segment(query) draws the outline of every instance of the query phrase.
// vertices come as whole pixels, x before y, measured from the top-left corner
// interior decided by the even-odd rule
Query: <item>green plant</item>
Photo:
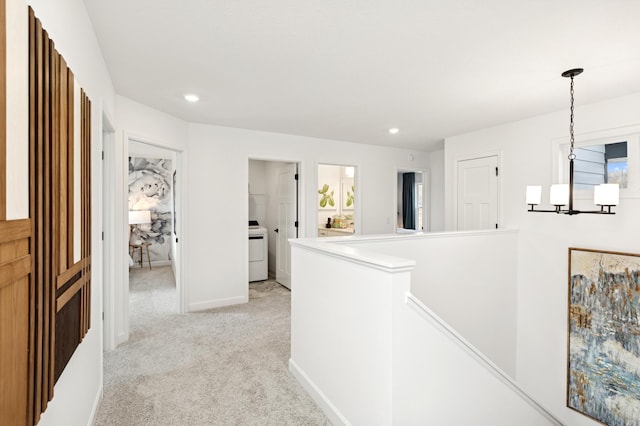
[[[325,208],[329,203],[329,206],[334,207],[335,205],[334,196],[334,192],[333,190],[329,193],[330,188],[328,184],[324,184],[322,188],[318,190],[318,194],[322,196],[319,203],[320,207]]]

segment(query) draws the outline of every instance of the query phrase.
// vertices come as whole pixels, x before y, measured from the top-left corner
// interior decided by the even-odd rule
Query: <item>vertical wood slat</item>
[[[90,304],[91,270],[90,260],[91,246],[91,154],[91,104],[84,91],[81,91],[81,132],[82,136],[81,147],[82,164],[81,169],[82,182],[86,184],[83,187],[83,198],[81,201],[83,221],[82,231],[83,241],[83,245],[81,249],[83,259],[87,259],[87,265],[84,271],[88,278],[85,282],[83,289],[82,330],[81,335],[83,338],[90,326]]]
[[[0,174],[0,222],[6,219],[6,154],[6,64],[6,11],[5,0],[0,0],[0,28],[3,28],[0,32],[0,171],[3,171]]]
[[[51,207],[52,203],[51,196],[51,166],[52,162],[51,141],[51,95],[52,91],[51,82],[50,41],[43,29],[42,33],[43,41],[43,100],[42,104],[43,124],[43,148],[42,153],[43,157],[42,181],[43,199],[41,207],[43,214],[42,222],[43,226],[42,232],[44,241],[43,246],[43,272],[44,280],[42,284],[43,288],[43,348],[41,356],[43,365],[41,402],[43,412],[48,405],[50,389],[49,385],[52,353],[50,344],[52,331],[50,303],[51,296],[51,288],[49,284],[53,279],[51,272],[52,253],[51,218]]]
[[[68,218],[67,214],[68,202],[67,198],[69,193],[67,173],[68,165],[68,147],[69,143],[68,124],[68,80],[67,65],[64,59],[58,54],[56,54],[56,73],[55,80],[58,86],[55,92],[58,99],[55,103],[57,109],[56,114],[55,122],[57,126],[55,145],[56,149],[56,164],[58,169],[55,175],[57,181],[54,187],[54,193],[57,194],[56,199],[57,205],[54,209],[56,215],[57,235],[55,235],[57,259],[55,272],[56,277],[68,269],[68,262],[67,258],[68,252]]]
[[[40,420],[40,415],[44,410],[43,402],[45,369],[45,296],[44,290],[45,286],[45,230],[44,169],[45,131],[45,113],[44,109],[45,101],[45,39],[40,21],[35,19],[31,10],[35,28],[34,38],[36,43],[35,59],[34,64],[36,76],[36,86],[34,90],[36,92],[35,109],[36,141],[36,150],[34,154],[36,159],[35,184],[36,200],[34,207],[33,217],[37,223],[33,238],[37,245],[36,257],[36,303],[37,309],[35,313],[37,330],[35,351],[36,355],[34,405],[34,424]]]
[[[34,11],[29,7],[29,199],[30,211],[29,215],[32,220],[31,231],[32,236],[36,235],[35,229],[37,220],[36,212],[36,160],[37,110],[36,61],[37,57],[36,44],[36,29]],[[37,316],[36,311],[38,296],[35,271],[38,260],[36,253],[36,238],[32,237],[29,242],[31,255],[33,260],[31,269],[29,314],[29,356],[27,413],[27,424],[37,424],[35,402],[36,388],[35,384],[38,379],[36,356],[37,347],[36,342]]]
[[[74,228],[75,220],[74,216],[75,198],[75,181],[74,177],[75,161],[75,109],[74,76],[71,70],[67,68],[67,74],[68,88],[67,92],[68,116],[68,139],[69,141],[67,151],[68,152],[67,159],[67,228],[67,269],[71,267],[74,263],[74,249],[75,241]]]
[[[48,402],[54,397],[55,371],[55,362],[56,344],[55,340],[56,286],[56,278],[58,274],[59,258],[59,242],[61,238],[59,208],[60,204],[59,193],[59,133],[58,128],[60,120],[59,102],[60,92],[59,63],[60,57],[55,48],[55,43],[47,36],[49,43],[51,99],[49,103],[50,124],[48,130],[50,137],[50,144],[49,148],[50,158],[48,176],[50,180],[48,187],[49,188],[50,230],[49,234],[51,239],[49,246],[50,254],[50,262],[49,266],[50,278],[46,283],[49,292],[48,303],[49,334],[48,367]]]

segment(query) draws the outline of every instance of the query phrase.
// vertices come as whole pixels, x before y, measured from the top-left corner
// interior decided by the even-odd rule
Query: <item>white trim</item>
[[[334,426],[343,425],[347,426],[351,424],[330,401],[326,396],[315,384],[300,367],[296,364],[294,360],[290,358],[289,361],[289,370],[293,375],[322,410]]]
[[[98,409],[99,408],[102,401],[103,395],[103,380],[99,387],[93,404],[92,403],[92,408],[90,413],[89,418],[87,425],[87,426],[91,426],[94,424],[96,416]]]
[[[561,426],[565,424],[557,418],[537,401],[520,388],[514,380],[495,364],[473,345],[411,293],[406,291],[405,296],[405,304],[424,319],[436,327],[453,342],[455,343],[477,362],[486,369],[523,400],[541,414],[554,425]]]
[[[102,337],[103,351],[110,351],[116,348],[115,315],[114,301],[115,297],[114,286],[116,272],[114,261],[115,257],[114,230],[114,207],[115,179],[114,158],[116,150],[116,143],[115,132],[103,110],[102,125],[101,151],[105,154],[102,162],[102,180],[101,184],[102,196],[102,229],[104,233],[102,261],[103,265],[102,276],[102,301],[101,308],[104,315],[102,323]]]
[[[292,246],[319,253],[329,256],[389,273],[395,273],[413,270],[416,264],[415,260],[396,257],[335,243],[344,242],[357,241],[359,237],[333,237],[329,239],[324,238],[295,240],[290,239],[289,242]],[[367,237],[362,237],[363,241]]]
[[[188,312],[202,311],[217,308],[233,305],[242,304],[248,302],[248,297],[242,296],[227,298],[194,303],[189,305],[189,309]]]

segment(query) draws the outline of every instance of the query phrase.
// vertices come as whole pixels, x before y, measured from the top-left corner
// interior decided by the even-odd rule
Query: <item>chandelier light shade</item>
[[[536,209],[535,207],[541,203],[542,186],[527,186],[526,191],[526,202],[530,207],[528,212],[546,212],[550,213],[574,215],[582,213],[597,214],[616,214],[610,210],[619,203],[619,185],[606,183],[594,186],[594,203],[601,208],[598,210],[580,210],[574,209],[573,194],[574,196],[574,161],[577,157],[574,153],[574,77],[582,73],[583,68],[575,68],[562,73],[562,77],[567,77],[571,79],[570,90],[570,152],[568,157],[569,163],[569,184],[556,184],[551,186],[550,191],[550,204],[554,206],[553,210]]]

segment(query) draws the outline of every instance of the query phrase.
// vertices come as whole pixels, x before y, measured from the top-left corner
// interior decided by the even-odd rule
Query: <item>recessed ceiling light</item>
[[[399,133],[399,129],[397,128],[391,128],[388,130],[390,134],[394,134],[394,135],[398,133]]]
[[[199,98],[197,95],[193,94],[185,94],[184,96],[185,100],[189,101],[190,102],[196,102],[200,99]]]

